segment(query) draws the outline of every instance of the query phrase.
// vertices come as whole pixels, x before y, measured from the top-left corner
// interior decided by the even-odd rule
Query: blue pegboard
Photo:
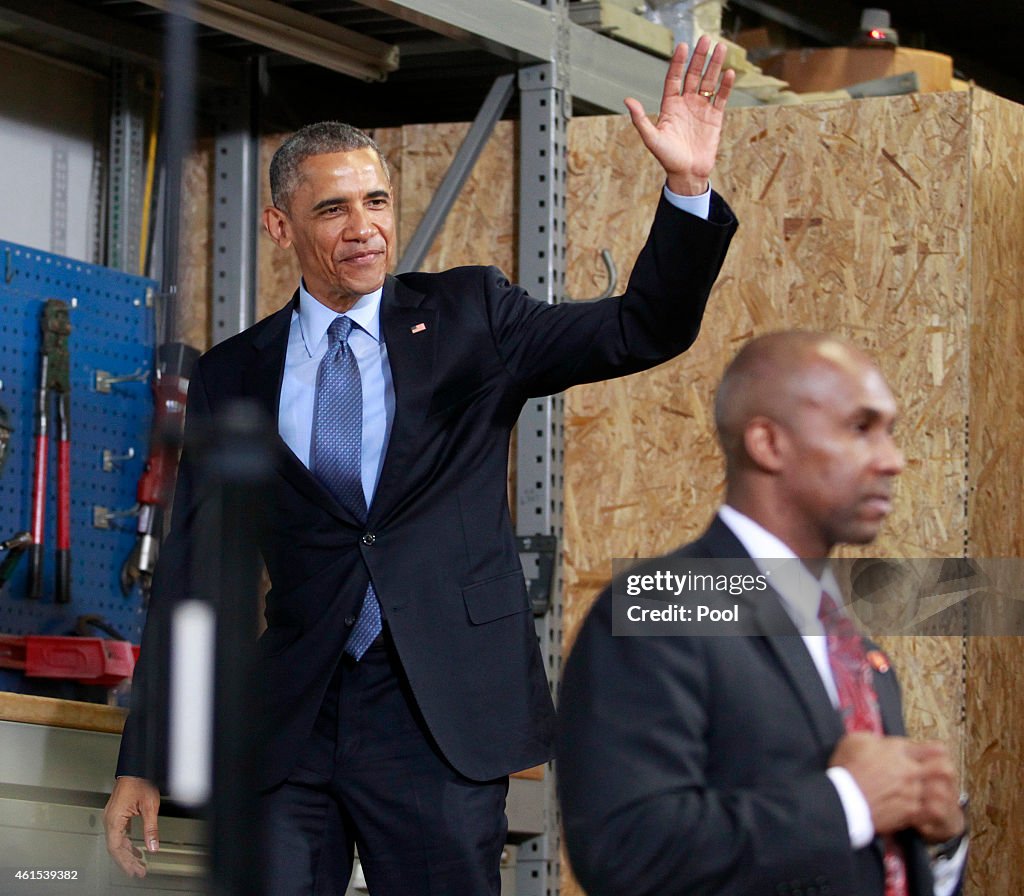
[[[62,606],[53,601],[56,488],[55,430],[51,428],[46,517],[47,522],[44,599],[27,599],[28,557],[23,557],[16,572],[0,592],[0,634],[70,634],[79,615],[99,614],[133,642],[139,641],[144,612],[137,588],[127,599],[120,593],[119,569],[135,543],[134,517],[119,518],[109,530],[94,527],[94,507],[125,511],[134,505],[137,483],[147,455],[152,402],[149,380],[113,384],[106,395],[96,389],[96,370],[122,376],[152,366],[154,331],[151,301],[157,287],[153,281],[6,242],[0,243],[0,403],[8,409],[15,427],[5,468],[0,475],[0,541],[30,527],[34,412],[39,373],[40,316],[46,298],[62,299],[70,304],[71,416],[71,603]],[[105,448],[119,456],[134,451],[134,458],[117,463],[112,471],[103,471],[102,456]],[[51,397],[51,420],[56,420]]]

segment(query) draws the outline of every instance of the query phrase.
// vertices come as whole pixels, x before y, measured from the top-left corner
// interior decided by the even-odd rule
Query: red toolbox
[[[132,676],[139,648],[127,641],[75,636],[18,636],[0,635],[0,667],[21,670],[28,677],[67,679],[85,684],[111,687]]]

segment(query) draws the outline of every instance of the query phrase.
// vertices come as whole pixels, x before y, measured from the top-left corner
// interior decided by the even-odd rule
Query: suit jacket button
[[[373,533],[367,533],[363,535],[361,540],[364,545],[369,546],[374,545],[376,538]]]

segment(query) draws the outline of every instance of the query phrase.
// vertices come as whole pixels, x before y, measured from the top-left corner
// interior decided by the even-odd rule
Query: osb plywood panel
[[[972,242],[971,361],[972,390],[970,443],[971,513],[971,553],[975,556],[1024,557],[1024,510],[1020,498],[1024,472],[1024,309],[1024,108],[978,89],[973,91],[972,127]]]
[[[517,225],[517,163],[514,122],[499,122],[472,170],[421,267],[424,271],[438,271],[465,264],[491,264],[497,266],[511,279],[515,279],[515,237]],[[468,123],[407,126],[403,128],[402,167],[402,186],[399,197],[401,244],[407,245],[469,129]]]
[[[1021,484],[1024,479],[1024,356],[1024,137],[1024,108],[974,89],[972,116],[972,242],[971,363],[972,385],[969,468],[971,490],[969,551],[977,557],[1024,557],[1024,516],[1021,505]],[[1018,893],[1024,891],[1024,872],[1015,860],[1024,837],[1024,729],[1017,695],[1024,670],[1024,660],[1019,639],[973,637],[968,640],[967,717],[968,758],[973,834],[968,893]]]
[[[183,162],[182,188],[180,218],[179,291],[175,313],[175,333],[167,334],[170,339],[184,342],[202,351],[209,347],[211,330],[210,319],[212,280],[212,208],[211,204],[212,190],[213,149],[212,141],[202,140]]]
[[[1018,860],[1024,835],[1021,792],[1024,780],[1021,710],[1018,694],[1021,671],[1021,646],[1019,638],[972,637],[968,639],[967,722],[967,791],[970,797],[971,851],[966,892],[970,896],[1024,892],[1024,873]]]
[[[967,376],[969,97],[961,93],[730,112],[714,184],[736,210],[741,226],[712,296],[699,342],[682,357],[644,375],[570,390],[566,403],[565,552],[566,649],[595,594],[609,579],[611,557],[654,556],[700,534],[723,495],[723,467],[713,433],[711,405],[714,386],[728,360],[750,336],[789,327],[835,331],[876,356],[903,408],[899,434],[908,461],[896,493],[896,510],[876,544],[844,555],[917,556],[961,555],[965,534]],[[620,290],[648,226],[662,179],[625,118],[576,119],[570,127],[569,291],[573,296],[598,294],[603,284],[598,252],[610,247],[620,268]],[[883,642],[901,673],[911,734],[943,739],[963,769],[963,645],[959,638],[887,638]],[[568,874],[563,882],[567,893],[579,892]]]
[[[694,536],[705,526],[722,493],[723,466],[712,431],[711,402],[714,386],[730,356],[752,335],[787,327],[823,329],[843,335],[876,355],[904,409],[899,433],[909,462],[897,488],[897,508],[871,553],[898,556],[959,555],[964,536],[967,256],[967,96],[941,95],[731,112],[714,184],[736,210],[741,226],[713,294],[699,341],[687,354],[653,371],[627,379],[573,389],[567,397],[566,494],[566,627],[570,638],[598,585],[607,581],[613,556],[652,556]],[[662,179],[625,118],[575,119],[570,130],[570,294],[593,294],[601,286],[595,260],[603,247],[613,249],[623,285],[652,213]]]

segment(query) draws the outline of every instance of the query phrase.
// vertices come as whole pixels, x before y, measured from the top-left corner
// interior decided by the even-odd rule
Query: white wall
[[[91,262],[89,236],[90,188],[93,168],[94,138],[106,139],[108,80],[50,62],[0,45],[0,238]],[[66,154],[68,176],[65,245],[54,244],[53,179],[54,154],[61,151]]]

